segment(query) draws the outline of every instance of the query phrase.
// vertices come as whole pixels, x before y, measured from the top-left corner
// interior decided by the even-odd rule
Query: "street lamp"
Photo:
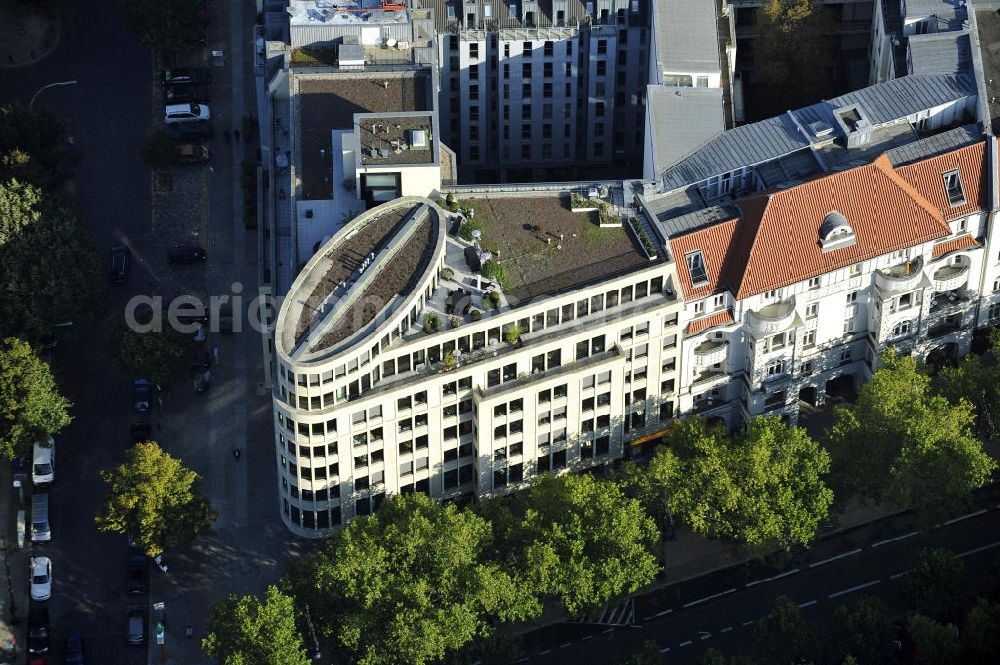
[[[54,82],[43,86],[34,93],[29,103],[29,111],[33,111],[33,106],[38,96],[45,90],[53,87],[73,85],[79,82],[76,80],[70,80],[66,81]]]

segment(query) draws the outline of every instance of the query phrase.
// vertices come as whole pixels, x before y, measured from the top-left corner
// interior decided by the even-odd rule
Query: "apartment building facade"
[[[647,0],[555,0],[549,4],[526,0],[514,2],[447,2],[436,0],[431,4],[436,20],[440,89],[439,104],[445,141],[456,151],[469,179],[477,178],[485,182],[565,179],[576,167],[633,164],[637,169],[642,159],[644,89],[648,76],[650,30]]]

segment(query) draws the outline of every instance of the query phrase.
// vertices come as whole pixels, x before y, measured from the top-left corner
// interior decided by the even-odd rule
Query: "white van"
[[[45,542],[51,540],[51,531],[49,519],[49,498],[48,494],[42,493],[36,493],[32,497],[31,527],[31,542]]]
[[[35,442],[33,452],[32,479],[34,486],[41,486],[51,484],[54,480],[54,439],[50,437],[47,444],[40,442]]]

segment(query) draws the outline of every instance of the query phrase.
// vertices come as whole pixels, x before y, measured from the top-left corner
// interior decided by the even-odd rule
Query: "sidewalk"
[[[29,512],[27,487],[25,494],[25,503],[19,505],[18,494],[12,487],[12,473],[11,464],[5,461],[0,466],[0,496],[6,497],[3,507],[0,511],[0,553],[3,557],[3,586],[0,590],[0,664],[22,663],[21,655],[27,652],[27,622],[28,600],[27,577],[30,555],[30,537],[25,533],[25,548],[19,549],[16,535],[17,511],[21,509],[25,510],[27,521]]]

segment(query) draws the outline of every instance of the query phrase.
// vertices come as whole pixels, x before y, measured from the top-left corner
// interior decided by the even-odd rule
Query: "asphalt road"
[[[1000,558],[1000,506],[994,505],[984,511],[925,532],[909,532],[862,547],[847,550],[831,558],[801,564],[765,577],[719,588],[712,576],[691,581],[674,601],[655,607],[647,607],[637,612],[637,624],[621,629],[569,624],[561,625],[558,639],[531,651],[520,662],[540,665],[569,663],[603,665],[637,650],[647,640],[655,641],[671,665],[690,662],[712,646],[727,655],[754,654],[753,622],[766,615],[773,599],[784,594],[802,606],[804,615],[824,631],[828,626],[834,609],[859,593],[881,597],[892,609],[901,610],[897,602],[901,584],[917,550],[923,547],[944,547],[956,553],[966,564],[968,580],[974,589],[986,583]]]
[[[104,324],[78,338],[65,340],[55,352],[55,369],[74,404],[74,422],[57,438],[56,481],[51,490],[53,541],[41,547],[53,560],[53,598],[49,601],[53,639],[49,662],[61,662],[64,638],[73,631],[83,635],[87,652],[113,664],[146,663],[145,649],[125,646],[124,631],[126,542],[122,536],[98,534],[93,521],[104,495],[97,471],[124,460],[131,414],[129,381],[109,366],[106,331],[113,312],[121,312],[127,297],[148,288],[150,278],[139,260],[135,260],[129,283],[111,291],[113,301]],[[46,107],[65,121],[84,159],[68,189],[102,250],[123,240],[133,248],[134,258],[140,259],[151,244],[149,173],[138,153],[151,119],[151,56],[123,27],[108,2],[66,2],[61,39],[53,53],[33,66],[0,70],[0,104],[19,98],[25,105],[40,87],[54,81],[79,80],[77,85],[48,89],[39,95],[35,107]]]

